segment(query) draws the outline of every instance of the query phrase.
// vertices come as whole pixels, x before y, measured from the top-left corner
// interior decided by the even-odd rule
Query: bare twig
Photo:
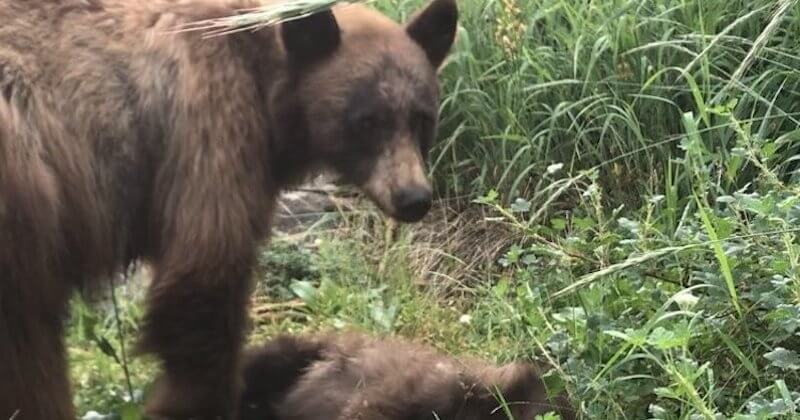
[[[262,314],[272,312],[278,312],[286,310],[301,308],[306,306],[305,302],[298,300],[292,300],[292,301],[272,303],[263,304],[253,308],[253,312],[257,314]]]
[[[123,331],[123,327],[121,320],[118,301],[116,297],[115,286],[113,281],[110,277],[110,293],[113,306],[116,327],[118,338],[120,345],[121,360],[117,362],[122,366],[126,382],[127,391],[132,402],[134,399],[134,395],[131,378],[129,370],[125,341],[125,335]],[[126,282],[130,276],[130,270],[124,274]]]

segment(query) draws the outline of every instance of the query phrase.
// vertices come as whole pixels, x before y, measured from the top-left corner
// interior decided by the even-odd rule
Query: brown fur
[[[497,396],[498,391],[515,420],[533,420],[535,416],[552,411],[558,412],[564,420],[575,419],[574,414],[565,397],[548,398],[544,386],[532,365],[517,363],[497,367],[478,360],[460,360],[448,357],[427,347],[396,339],[374,339],[358,334],[346,334],[341,336],[303,337],[282,336],[248,352],[244,364],[245,387],[242,399],[240,420],[434,420],[504,420],[509,418]]]
[[[55,420],[74,419],[62,337],[62,323],[71,291],[91,286],[137,259],[151,263],[154,272],[140,349],[158,356],[165,372],[147,406],[153,417],[190,418],[232,418],[236,411],[239,358],[255,248],[269,231],[268,221],[278,191],[319,169],[330,169],[366,190],[389,215],[411,222],[422,217],[431,203],[428,181],[402,174],[419,172],[435,128],[438,88],[435,73],[453,39],[457,14],[453,0],[437,0],[405,28],[362,6],[346,6],[260,31],[206,39],[196,32],[174,33],[176,26],[197,20],[232,15],[238,9],[257,5],[254,0],[0,0],[0,419]]]

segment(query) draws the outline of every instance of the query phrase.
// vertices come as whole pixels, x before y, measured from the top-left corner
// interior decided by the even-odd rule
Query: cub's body
[[[375,339],[359,334],[346,334],[341,336],[303,337],[282,336],[248,352],[244,367],[245,388],[242,397],[240,420],[505,420],[533,420],[536,415],[557,411],[564,420],[574,419],[574,414],[564,397],[549,399],[534,366],[518,363],[497,367],[480,360],[456,359],[442,354],[428,347],[396,339]]]

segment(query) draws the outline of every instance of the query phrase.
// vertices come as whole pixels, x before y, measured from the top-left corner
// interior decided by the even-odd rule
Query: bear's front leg
[[[245,327],[254,246],[248,246],[222,260],[205,255],[204,244],[196,244],[174,252],[155,266],[155,276],[149,293],[148,308],[141,347],[142,351],[155,353],[162,361],[163,373],[147,403],[147,415],[157,419],[229,420],[236,415],[239,390],[239,361]],[[220,247],[219,243],[206,246]]]

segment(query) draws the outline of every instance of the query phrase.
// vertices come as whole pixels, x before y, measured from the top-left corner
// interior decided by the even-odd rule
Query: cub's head
[[[458,16],[455,0],[434,0],[404,24],[398,24],[377,12],[361,5],[349,4],[283,23],[278,30],[291,77],[284,98],[291,97],[295,112],[302,114],[303,136],[313,162],[302,163],[330,169],[345,182],[359,187],[386,214],[402,222],[416,222],[423,218],[430,208],[432,199],[431,185],[426,175],[426,158],[436,131],[440,95],[437,72],[453,44]]]

